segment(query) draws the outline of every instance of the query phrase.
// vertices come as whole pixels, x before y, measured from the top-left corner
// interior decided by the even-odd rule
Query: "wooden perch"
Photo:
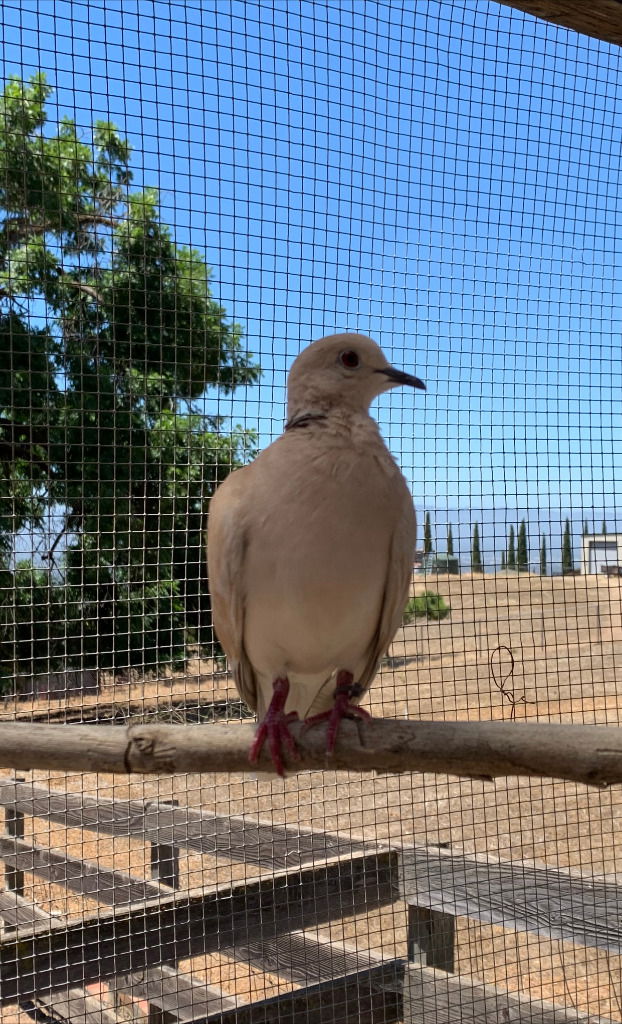
[[[300,761],[285,760],[291,773],[309,769],[390,772],[431,772],[490,779],[499,776],[535,776],[563,779],[601,786],[622,782],[622,729],[602,726],[535,723],[452,721],[414,721],[379,719],[366,723],[343,721],[334,756],[325,755],[326,729],[320,725],[301,734],[301,724],[291,726],[300,748]],[[253,724],[164,725],[138,724],[127,727],[94,725],[56,725],[0,722],[0,768],[122,773],[250,772],[247,756],[254,732]],[[273,771],[266,752],[254,770],[263,773]]]
[[[534,16],[572,30],[613,44],[622,45],[622,11],[621,0],[546,0],[497,0],[504,6],[511,7]]]

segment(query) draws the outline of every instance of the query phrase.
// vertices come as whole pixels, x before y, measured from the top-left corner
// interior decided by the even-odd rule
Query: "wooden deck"
[[[568,1024],[588,1019],[571,1010],[513,995],[454,973],[454,920],[459,916],[621,953],[622,886],[544,867],[459,855],[440,848],[418,847],[407,849],[351,841],[343,836],[281,827],[243,817],[229,818],[171,805],[107,800],[55,791],[20,781],[0,780],[0,803],[5,809],[7,834],[0,837],[0,857],[5,863],[5,889],[0,892],[0,1007],[17,1004],[39,1022],[62,1020],[72,1024],[116,1024],[136,1014],[139,999],[148,1002],[151,1024],[218,1022],[225,1024],[265,1024],[269,1021],[291,1022],[303,1012],[306,1022],[368,1022],[372,1024],[437,1021],[482,1023],[488,1021]],[[152,878],[143,880],[23,839],[26,816],[114,836],[137,837],[151,845]],[[294,990],[249,1004],[179,969],[180,961],[215,952],[295,985]],[[408,917],[408,942],[403,956],[384,959],[331,939],[329,925],[387,905]],[[250,870],[242,882],[178,891],[178,859],[185,854],[205,854],[248,865]],[[24,872],[98,902],[99,908],[75,920],[53,915],[23,899]],[[105,984],[112,997],[93,995],[93,984]]]

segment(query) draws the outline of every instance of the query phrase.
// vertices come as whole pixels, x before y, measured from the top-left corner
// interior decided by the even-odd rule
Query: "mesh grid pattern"
[[[412,596],[438,592],[450,610],[446,617],[413,617],[399,632],[364,703],[374,716],[618,724],[622,542],[616,492],[621,456],[620,50],[486,0],[200,0],[4,0],[0,134],[0,681],[4,722],[210,722],[248,718],[213,634],[203,544],[206,512],[216,484],[276,438],[283,429],[287,369],[308,341],[345,328],[375,337],[393,363],[424,378],[427,395],[396,391],[376,402],[374,415],[411,488],[421,525]],[[565,1009],[622,1021],[617,792],[537,779],[459,780],[449,776],[306,773],[285,779],[223,774],[150,777],[2,771],[4,888],[0,892],[1,1019],[106,1024],[148,1016],[151,1023],[216,1019],[410,1020],[547,1019],[538,999]]]

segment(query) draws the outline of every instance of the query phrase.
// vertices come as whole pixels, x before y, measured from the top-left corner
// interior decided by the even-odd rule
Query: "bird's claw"
[[[256,764],[265,743],[268,742],[273,765],[278,775],[284,778],[285,770],[282,755],[284,749],[292,760],[299,760],[300,756],[297,746],[289,730],[289,723],[298,720],[298,712],[292,712],[286,715],[281,712],[277,715],[266,717],[259,727],[249,753],[249,760],[251,764]]]
[[[303,726],[303,732],[317,724],[324,722],[328,722],[326,751],[329,755],[333,753],[335,746],[340,724],[343,718],[358,718],[364,720],[371,720],[372,716],[366,710],[351,702],[351,698],[359,695],[361,691],[357,684],[353,684],[351,676],[338,684],[335,693],[334,704],[331,710],[317,714],[306,719]]]
[[[289,690],[289,684],[287,679],[277,679],[274,684],[273,698],[264,718],[259,726],[254,740],[249,752],[249,760],[251,764],[256,764],[267,740],[273,764],[278,775],[284,778],[285,768],[282,755],[285,750],[291,760],[299,760],[300,756],[295,742],[289,730],[290,723],[298,720],[298,712],[283,713]]]

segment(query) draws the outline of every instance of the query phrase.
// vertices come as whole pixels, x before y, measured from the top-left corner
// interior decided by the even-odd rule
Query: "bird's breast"
[[[245,619],[245,646],[252,664],[267,671],[321,672],[330,667],[346,667],[368,649],[378,625],[386,581],[392,537],[405,503],[412,504],[404,481],[387,452],[388,466],[380,468],[375,453],[353,458],[337,449],[322,461],[319,454],[302,461],[290,460],[289,472],[269,471],[262,474],[262,487],[268,482],[270,490],[255,497],[261,507],[255,509],[253,534],[247,549],[245,573],[254,581],[248,589]]]

